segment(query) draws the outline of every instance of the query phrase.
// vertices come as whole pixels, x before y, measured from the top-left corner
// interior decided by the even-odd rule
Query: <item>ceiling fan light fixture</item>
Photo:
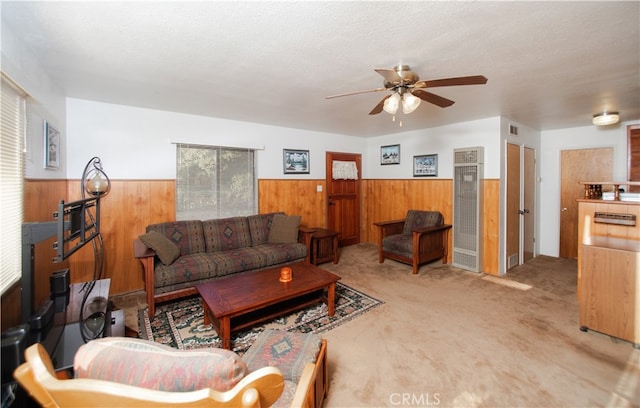
[[[416,110],[419,106],[421,102],[421,99],[417,97],[410,92],[406,92],[402,98],[402,105],[404,114],[409,114]]]
[[[400,102],[401,96],[397,93],[395,93],[385,100],[383,108],[386,112],[390,114],[395,115],[398,109]]]
[[[592,120],[593,125],[600,126],[612,125],[618,122],[620,118],[618,112],[606,112],[593,115],[593,122]]]

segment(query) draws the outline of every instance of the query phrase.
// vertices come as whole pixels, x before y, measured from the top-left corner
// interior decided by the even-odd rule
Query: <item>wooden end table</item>
[[[322,263],[329,262],[338,263],[338,239],[340,234],[341,233],[317,227],[311,238],[311,263],[315,265]]]
[[[335,315],[335,286],[340,277],[332,273],[305,262],[286,265],[292,270],[292,281],[283,283],[279,281],[281,266],[262,270],[236,274],[197,285],[196,288],[202,299],[205,324],[212,323],[221,338],[223,348],[231,349],[231,332],[243,329],[259,323],[308,306],[326,300],[329,317]]]

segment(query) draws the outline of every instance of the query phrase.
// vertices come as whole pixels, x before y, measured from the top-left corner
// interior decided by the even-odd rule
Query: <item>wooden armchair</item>
[[[175,392],[162,391],[104,380],[81,378],[69,379],[65,372],[56,373],[48,353],[41,344],[37,343],[25,349],[25,362],[14,371],[14,376],[23,388],[43,407],[164,407],[269,407],[279,399],[285,387],[285,381],[280,370],[275,367],[263,367],[248,374],[229,390],[222,392],[207,388],[200,389],[195,391]],[[314,376],[316,368],[312,362],[304,366],[299,384],[291,401],[291,407],[301,407],[314,406],[311,391],[314,387]]]
[[[444,218],[440,212],[434,211],[409,210],[405,219],[379,222],[374,223],[379,229],[378,245],[379,249],[379,262],[383,263],[385,258],[391,259],[412,265],[412,273],[417,275],[420,265],[440,259],[443,263],[447,263],[448,247],[448,232],[452,225],[444,224]]]

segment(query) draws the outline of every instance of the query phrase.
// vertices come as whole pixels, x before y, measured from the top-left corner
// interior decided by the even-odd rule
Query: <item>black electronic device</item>
[[[13,381],[13,372],[18,366],[24,362],[24,352],[26,348],[30,343],[29,332],[29,328],[28,324],[24,324],[12,328],[2,333],[1,339],[2,377],[2,385]]]
[[[69,268],[62,270],[54,272],[53,273],[50,278],[50,283],[51,297],[53,298],[58,296],[67,294],[70,289],[69,284],[70,286]]]
[[[46,328],[50,323],[54,313],[54,304],[52,300],[45,300],[42,304],[38,310],[31,316],[30,326],[32,330],[42,330]]]

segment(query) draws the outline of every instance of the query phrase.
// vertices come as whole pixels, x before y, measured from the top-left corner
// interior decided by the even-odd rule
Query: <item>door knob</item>
[[[565,212],[569,210],[565,207],[560,210],[563,212]]]

